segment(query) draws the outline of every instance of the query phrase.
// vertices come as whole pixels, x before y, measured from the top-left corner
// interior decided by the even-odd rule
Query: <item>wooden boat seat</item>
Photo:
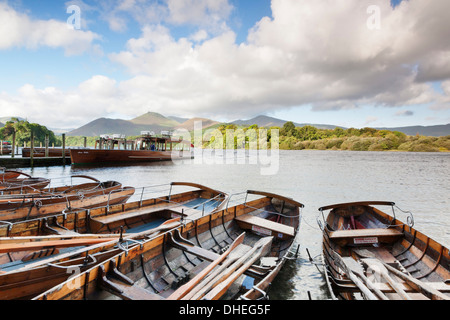
[[[131,285],[112,279],[108,279],[114,286],[116,288],[120,289],[120,291],[108,290],[123,299],[128,300],[163,300],[163,297],[155,293],[153,293],[135,284]]]
[[[329,232],[329,239],[340,242],[365,245],[377,243],[381,242],[386,243],[390,243],[395,241],[399,238],[404,234],[396,229],[390,228],[375,228],[371,229],[364,229],[342,230],[335,231]]]
[[[165,204],[163,205],[152,206],[147,208],[142,208],[135,210],[124,212],[120,212],[108,215],[93,217],[90,218],[90,225],[92,232],[96,233],[99,230],[105,226],[114,223],[127,219],[140,217],[159,212],[167,211],[172,213],[171,217],[178,216],[186,216],[185,212],[190,212],[187,210],[193,210],[190,208],[182,205],[176,204]]]
[[[295,236],[295,231],[294,227],[289,226],[279,223],[248,214],[240,216],[235,219],[238,223],[240,227],[244,229],[248,229],[264,234],[278,238],[285,239],[291,238]]]
[[[153,293],[139,286],[133,281],[119,271],[117,269],[115,260],[111,260],[111,267],[109,271],[105,273],[105,269],[102,265],[100,268],[100,276],[99,283],[100,287],[117,296],[125,300],[162,300],[163,297],[155,293]]]
[[[172,246],[191,254],[206,260],[211,261],[216,260],[220,255],[214,252],[195,245],[190,241],[183,238],[180,234],[178,230],[174,230],[174,232],[168,233],[168,239]]]

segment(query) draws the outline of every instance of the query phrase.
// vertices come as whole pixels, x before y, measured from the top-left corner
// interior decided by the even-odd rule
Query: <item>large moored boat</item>
[[[76,165],[91,164],[118,163],[130,163],[143,162],[162,161],[192,158],[192,142],[179,139],[173,139],[170,133],[164,133],[160,136],[156,136],[153,132],[143,131],[138,139],[128,140],[122,135],[103,135],[96,141],[94,149],[84,148],[71,149],[70,153],[72,164]]]

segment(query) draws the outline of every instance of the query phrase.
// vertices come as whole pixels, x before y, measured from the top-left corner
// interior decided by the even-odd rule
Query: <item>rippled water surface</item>
[[[75,174],[85,174],[93,176],[100,180],[115,180],[137,187],[169,183],[173,181],[186,181],[199,183],[225,192],[236,193],[251,189],[277,193],[291,197],[305,205],[302,214],[302,222],[297,242],[301,244],[299,259],[289,262],[275,281],[269,294],[272,299],[308,299],[308,291],[312,299],[329,299],[325,282],[317,266],[309,262],[308,253],[320,264],[321,233],[316,221],[321,206],[337,203],[370,200],[394,201],[399,208],[414,213],[415,228],[448,247],[450,246],[450,222],[449,218],[450,188],[450,153],[358,152],[336,151],[280,151],[276,174],[262,176],[261,171],[264,166],[249,163],[251,157],[235,158],[246,164],[222,164],[219,156],[211,157],[209,161],[201,161],[175,164],[169,162],[135,166],[97,168],[55,167],[27,169],[22,170],[37,176],[53,178],[55,182],[67,183],[70,179],[63,180],[55,178],[65,177]],[[401,211],[396,210],[398,219],[405,221]]]

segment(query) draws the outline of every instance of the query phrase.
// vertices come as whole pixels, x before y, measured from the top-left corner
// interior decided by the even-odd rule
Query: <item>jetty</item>
[[[29,157],[13,157],[15,158],[7,157],[0,157],[0,167],[8,168],[16,168],[37,167],[58,166],[71,165],[71,161],[70,157],[37,157],[33,158]]]
[[[8,156],[0,156],[0,167],[6,168],[8,169],[13,168],[36,167],[58,166],[71,165],[70,150],[66,148],[65,138],[65,134],[62,134],[62,148],[49,147],[48,134],[45,139],[45,146],[35,147],[34,142],[34,135],[31,131],[31,139],[30,146],[28,149],[25,144],[22,150],[22,156],[19,156],[19,149],[15,142],[15,133],[13,133],[12,145],[8,146],[11,151]],[[7,154],[3,152],[3,140],[1,146],[1,154]],[[84,146],[86,146],[86,138],[84,138]]]

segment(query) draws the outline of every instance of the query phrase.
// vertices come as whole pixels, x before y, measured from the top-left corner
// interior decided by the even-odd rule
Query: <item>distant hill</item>
[[[4,127],[6,125],[4,123],[0,122],[0,128]]]
[[[251,119],[245,120],[237,120],[232,122],[233,124],[240,125],[245,125],[247,126],[255,124],[259,127],[267,127],[276,126],[281,127],[288,121],[263,115]],[[321,124],[298,123],[293,122],[296,127],[302,127],[308,125],[314,126],[319,129],[333,129],[340,126]]]
[[[164,116],[158,113],[152,112],[147,112],[147,113],[133,119],[129,121],[131,122],[140,125],[154,125],[173,128],[181,123],[179,122]]]
[[[141,131],[150,130],[148,126],[142,125],[138,125],[126,120],[117,119],[99,118],[77,129],[71,131],[66,134],[69,136],[99,136],[103,134],[123,134],[128,136],[133,135],[139,135]]]
[[[157,113],[149,112],[131,120],[100,118],[93,121],[79,128],[66,133],[67,136],[98,136],[104,134],[123,134],[127,136],[133,136],[140,135],[141,131],[154,131],[157,135],[162,131],[173,130],[180,128],[184,128],[189,131],[193,131],[195,121],[202,121],[203,128],[207,128],[220,123],[209,119],[201,118],[193,118],[181,123]]]
[[[180,124],[185,122],[189,120],[189,118],[185,118],[174,116],[168,116],[167,118],[171,119],[179,123]]]
[[[27,119],[19,117],[13,116],[7,116],[3,117],[0,117],[0,123],[3,123],[3,127],[6,122],[11,120],[12,118],[16,118],[21,121],[25,120]]]
[[[380,130],[384,130],[397,131],[402,132],[408,135],[415,135],[417,134],[425,136],[434,136],[436,137],[441,136],[445,136],[450,135],[450,123],[445,125],[423,126],[409,126],[405,127],[387,128],[374,128]]]
[[[153,131],[157,134],[163,131],[172,129],[179,124],[179,123],[158,113],[152,112],[148,112],[131,120],[100,118],[93,121],[77,129],[68,132],[67,136],[98,136],[104,134],[123,134],[127,136],[133,136],[140,135],[141,131]]]
[[[194,130],[194,126],[196,121],[201,121],[202,123],[202,128],[205,129],[213,126],[220,123],[216,121],[204,118],[192,118],[177,126],[175,129],[181,129],[181,128],[185,129],[189,131],[193,131]]]

